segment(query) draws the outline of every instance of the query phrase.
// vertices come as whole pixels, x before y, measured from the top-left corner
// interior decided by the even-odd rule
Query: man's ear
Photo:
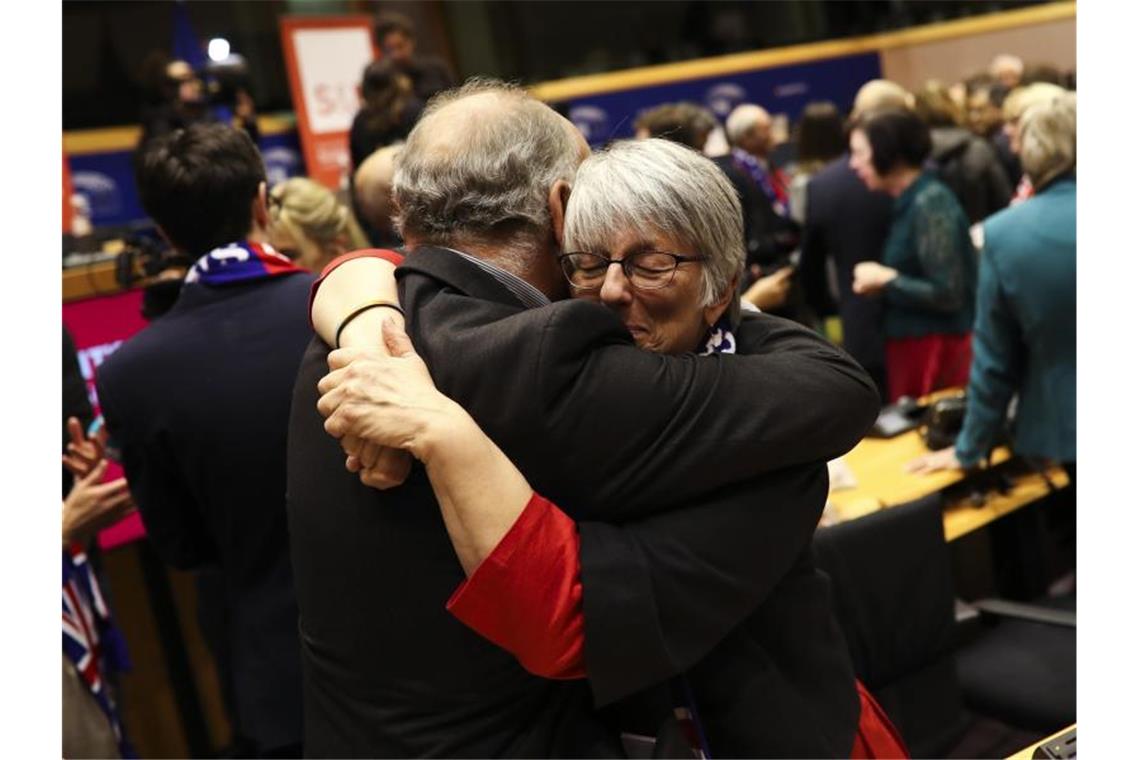
[[[259,183],[257,193],[252,201],[251,214],[255,229],[259,229],[263,230],[268,228],[270,219],[269,216],[267,198],[267,183],[263,181]]]
[[[551,188],[548,198],[548,208],[550,213],[552,230],[555,241],[560,249],[562,247],[565,217],[565,211],[571,191],[570,185],[565,180],[557,180]]]

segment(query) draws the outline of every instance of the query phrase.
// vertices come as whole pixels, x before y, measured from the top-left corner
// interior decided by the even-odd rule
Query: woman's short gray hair
[[[607,248],[616,236],[633,232],[647,238],[661,233],[692,249],[672,252],[704,255],[709,258],[702,269],[703,306],[715,303],[742,270],[745,259],[742,210],[737,193],[725,174],[709,159],[691,149],[661,138],[620,142],[588,158],[579,169],[566,210],[564,245],[566,250],[614,253]]]
[[[461,87],[442,93],[431,100],[394,162],[393,197],[397,210],[395,223],[403,236],[413,235],[425,243],[448,245],[468,237],[492,237],[505,239],[548,236],[551,223],[548,206],[549,189],[560,179],[571,183],[579,160],[578,147],[566,123],[550,108],[532,97],[522,87],[488,79],[471,79]],[[476,95],[492,95],[483,112],[456,125],[438,112],[457,101]]]
[[[1024,170],[1036,190],[1040,190],[1052,181],[1075,170],[1076,166],[1076,93],[1066,91],[1049,102],[1033,106],[1023,114],[1019,123],[1020,159]]]

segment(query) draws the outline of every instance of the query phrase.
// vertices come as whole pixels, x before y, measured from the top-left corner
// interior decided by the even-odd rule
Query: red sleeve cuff
[[[340,255],[327,264],[322,271],[319,278],[311,284],[308,307],[310,329],[313,329],[312,318],[312,307],[319,288],[329,274],[344,263],[358,258],[379,258],[390,262],[395,266],[399,266],[403,261],[403,255],[395,251],[387,249],[362,249]]]
[[[575,523],[555,505],[535,493],[515,523],[492,552],[454,593],[446,607],[460,622],[514,655],[526,670],[540,676],[553,679],[584,678],[584,629],[579,552],[580,540]]]

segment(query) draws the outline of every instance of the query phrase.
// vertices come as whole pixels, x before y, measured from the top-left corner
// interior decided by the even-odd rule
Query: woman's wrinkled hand
[[[383,489],[397,485],[407,477],[410,466],[407,452],[421,459],[427,454],[432,435],[448,424],[455,407],[454,403],[436,389],[427,366],[415,352],[406,333],[392,321],[384,321],[383,335],[388,354],[376,349],[344,348],[329,354],[330,373],[319,382],[318,410],[325,418],[325,431],[340,439],[348,457],[345,463],[349,470],[360,473],[362,483]]]

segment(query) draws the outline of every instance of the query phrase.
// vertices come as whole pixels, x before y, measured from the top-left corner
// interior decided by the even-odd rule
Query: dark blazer
[[[938,168],[938,176],[957,197],[970,224],[977,223],[1009,205],[1013,190],[1001,160],[993,146],[985,139],[962,127],[943,126],[930,129],[933,146],[931,157]]]
[[[874,417],[878,399],[864,373],[841,353],[801,328],[778,354],[737,357],[665,357],[638,350],[618,317],[596,303],[566,301],[528,311],[494,278],[449,251],[425,248],[411,255],[397,272],[412,337],[441,390],[462,403],[534,485],[579,520],[635,520],[671,510],[760,473],[833,456],[854,445]],[[317,381],[325,372],[326,346],[314,340],[301,366],[291,421],[289,507],[305,661],[307,753],[315,755],[606,755],[620,752],[612,734],[599,722],[585,681],[548,681],[529,675],[508,655],[450,617],[443,606],[464,577],[421,469],[403,487],[384,492],[368,490],[343,470],[343,456],[315,410]],[[668,677],[676,662],[654,672],[662,649],[655,647],[648,669],[615,681],[612,695]],[[798,387],[814,403],[777,405],[775,388]],[[704,655],[690,640],[680,647],[680,661]],[[730,630],[695,634],[712,646]],[[703,512],[689,522],[690,529],[705,524]],[[677,641],[666,624],[663,646]],[[739,621],[756,605],[740,604]]]
[[[184,569],[217,562],[224,577],[230,655],[238,716],[242,729],[263,751],[301,742],[301,695],[296,608],[288,550],[285,513],[285,446],[292,381],[310,335],[305,304],[312,276],[301,273],[245,284],[217,287],[186,285],[175,307],[116,351],[98,370],[98,393],[109,431],[121,447],[124,467],[151,541],[168,564]]]
[[[891,222],[893,202],[888,194],[869,191],[847,164],[849,158],[846,154],[827,165],[809,181],[807,192],[807,210],[802,247],[801,272],[808,302],[820,313],[827,313],[826,259],[830,257],[834,262],[839,294],[838,312],[842,321],[844,348],[874,376],[882,374],[885,365],[881,299],[857,296],[852,291],[853,271],[856,264],[863,261],[880,261]]]

